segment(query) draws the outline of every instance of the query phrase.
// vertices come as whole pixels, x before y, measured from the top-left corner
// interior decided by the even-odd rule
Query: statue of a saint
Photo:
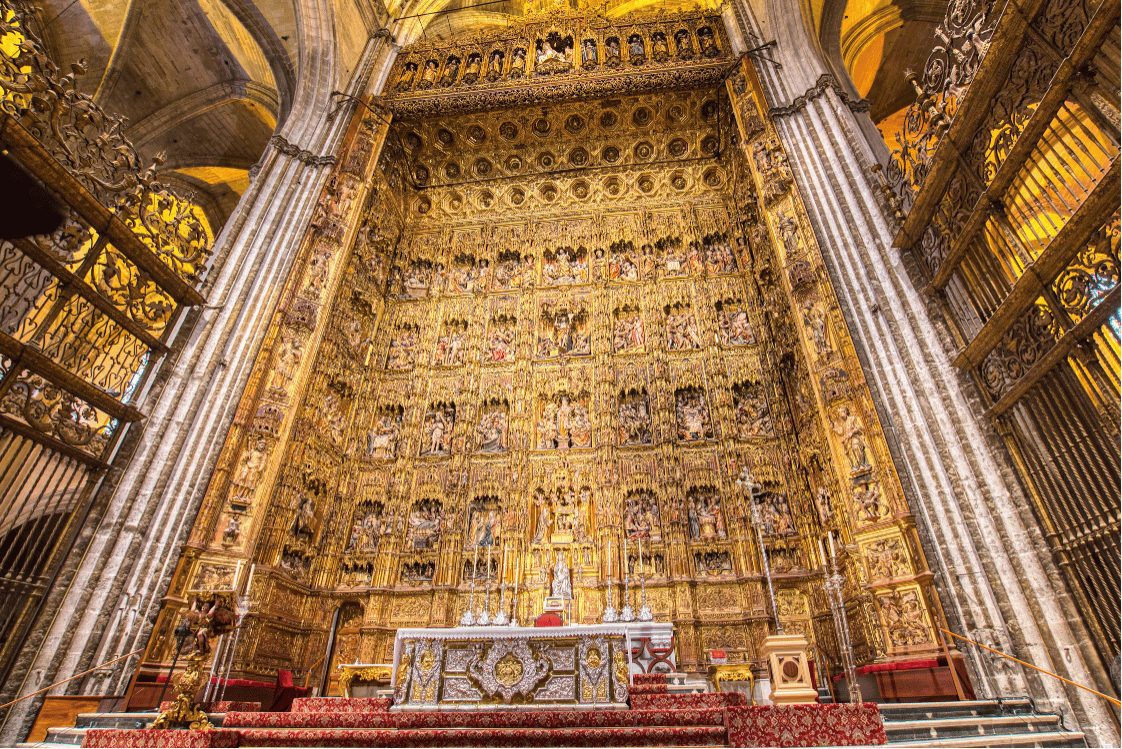
[[[550,530],[552,515],[550,504],[542,500],[539,505],[540,506],[535,536],[531,542],[535,544],[547,541]]]
[[[572,591],[569,566],[566,562],[563,552],[558,551],[553,572],[552,595],[566,600],[572,599]]]

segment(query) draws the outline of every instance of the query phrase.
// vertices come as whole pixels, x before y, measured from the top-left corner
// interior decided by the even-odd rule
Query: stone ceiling
[[[370,35],[387,24],[401,44],[502,27],[514,16],[539,9],[557,0],[500,0],[482,7],[474,0],[38,0],[38,14],[43,37],[53,57],[65,67],[84,58],[87,70],[79,85],[106,109],[128,117],[128,135],[146,160],[165,153],[164,180],[194,192],[216,231],[225,223],[248,184],[248,170],[261,157],[271,135],[283,124],[295,98],[302,56],[310,55],[310,41],[300,36],[312,14],[331,14],[334,28],[335,87],[343,89]],[[873,120],[883,120],[911,100],[901,71],[907,66],[920,69],[932,42],[931,31],[945,10],[946,0],[818,0],[808,8],[827,53],[843,59],[859,93],[873,99]],[[689,7],[717,8],[717,0],[608,0],[605,10],[609,16],[656,9],[673,11]],[[588,0],[569,0],[581,8]]]

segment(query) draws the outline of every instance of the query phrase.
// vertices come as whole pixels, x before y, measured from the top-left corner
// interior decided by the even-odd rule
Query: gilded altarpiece
[[[733,57],[719,17],[695,13],[644,20],[554,14],[485,36],[402,49],[380,104],[360,109],[317,213],[180,566],[170,601],[216,577],[246,594],[250,613],[233,660],[235,673],[266,677],[278,667],[319,676],[334,611],[346,605],[333,662],[388,663],[397,627],[454,626],[492,583],[491,604],[527,623],[541,612],[559,554],[571,573],[573,620],[598,623],[611,593],[618,608],[627,575],[629,602],[638,609],[640,577],[656,620],[676,622],[679,666],[703,670],[708,650],[726,649],[732,661],[763,665],[758,649],[772,622],[755,527],[735,477],[747,465],[761,486],[762,526],[784,628],[804,633],[824,662],[836,665],[839,653],[824,593],[820,541],[835,532],[859,663],[912,657],[936,651],[928,572],[891,457],[784,153],[765,111],[750,63]],[[148,661],[167,660],[173,606],[158,624]],[[611,42],[634,37],[647,46],[646,58],[606,59]],[[527,92],[522,77],[561,75],[566,85]],[[420,86],[429,59],[437,61],[430,85]],[[529,67],[509,76],[520,49]],[[675,63],[689,86],[670,86]],[[579,76],[606,74],[585,90]]]

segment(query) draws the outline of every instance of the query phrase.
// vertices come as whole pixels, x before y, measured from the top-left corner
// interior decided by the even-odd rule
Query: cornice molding
[[[813,100],[819,97],[828,90],[832,90],[845,105],[855,112],[868,112],[872,104],[866,99],[853,100],[841,86],[832,74],[826,73],[819,77],[815,86],[809,89],[802,95],[794,99],[789,105],[771,108],[768,112],[769,116],[774,117],[788,116],[802,110]]]
[[[281,153],[308,165],[315,166],[332,165],[336,163],[336,156],[331,154],[319,156],[290,142],[279,134],[275,134],[269,139],[269,144]]]

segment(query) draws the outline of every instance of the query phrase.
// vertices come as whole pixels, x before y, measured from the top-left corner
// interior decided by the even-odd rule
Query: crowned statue
[[[552,591],[552,596],[566,600],[572,600],[572,588],[569,567],[567,563],[563,552],[558,550],[553,572]]]

